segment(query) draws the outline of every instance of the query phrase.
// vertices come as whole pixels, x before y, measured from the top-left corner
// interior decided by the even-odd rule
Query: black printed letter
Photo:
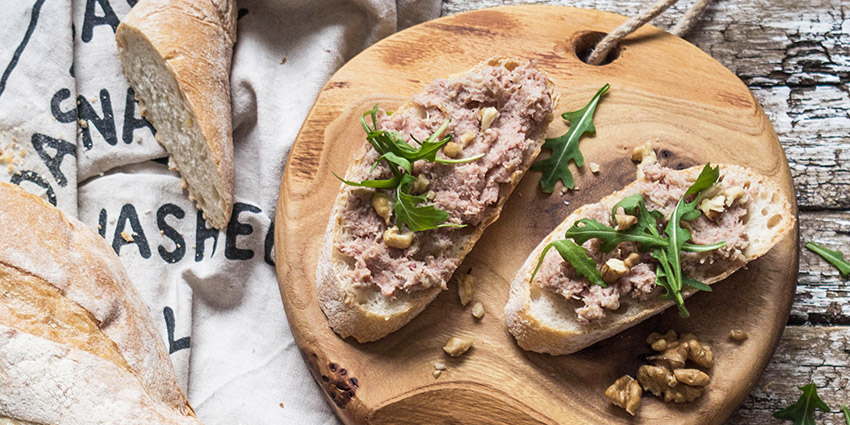
[[[125,144],[131,144],[133,141],[133,134],[136,128],[147,127],[154,136],[156,132],[152,125],[144,118],[135,118],[135,94],[132,87],[128,87],[125,103],[124,122],[122,135],[122,139]]]
[[[132,204],[125,204],[122,209],[117,222],[113,237],[113,242],[112,246],[116,254],[120,255],[120,250],[122,246],[129,244],[137,244],[140,254],[145,259],[150,258],[151,254],[150,248],[139,220],[136,210]],[[127,232],[122,236],[128,220],[133,232]],[[126,240],[123,236],[127,236]]]
[[[180,261],[185,254],[186,249],[185,245],[185,241],[181,234],[178,232],[166,222],[166,216],[172,215],[179,219],[184,218],[185,213],[179,206],[168,203],[159,208],[157,212],[157,226],[162,231],[163,235],[172,240],[176,246],[174,250],[169,252],[162,245],[158,246],[158,251],[161,257],[168,263],[175,263]]]
[[[117,139],[114,119],[109,92],[105,89],[101,89],[100,94],[100,99],[103,116],[101,118],[92,106],[84,96],[78,96],[78,113],[81,120],[87,122],[82,126],[83,146],[88,150],[92,149],[93,144],[90,131],[91,131],[89,123],[94,125],[108,144],[115,146],[117,143]]]
[[[232,215],[227,227],[225,253],[226,258],[232,260],[247,260],[252,258],[254,254],[253,250],[237,248],[236,243],[237,236],[242,235],[248,235],[253,232],[253,228],[250,224],[242,223],[238,221],[240,213],[245,211],[253,213],[260,213],[261,209],[253,205],[236,202],[233,207]]]
[[[62,173],[61,168],[62,161],[65,155],[70,155],[74,157],[76,153],[76,145],[63,140],[50,137],[39,133],[34,133],[31,139],[32,145],[55,179],[59,186],[64,187],[68,184],[66,176]],[[56,154],[51,157],[45,150],[45,145],[55,150]]]
[[[206,222],[201,211],[197,211],[195,255],[195,261],[199,262],[203,259],[205,250],[205,241],[209,238],[213,238],[213,247],[210,256],[214,255],[216,248],[219,231],[216,229],[207,227]]]
[[[115,31],[120,22],[110,5],[108,0],[87,0],[81,37],[83,41],[87,43],[91,41],[93,34],[93,29],[95,26],[108,24]],[[95,3],[99,4],[104,14],[103,16],[97,16],[95,13]]]

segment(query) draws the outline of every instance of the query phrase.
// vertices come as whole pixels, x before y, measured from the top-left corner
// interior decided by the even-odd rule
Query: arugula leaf
[[[798,387],[803,393],[796,403],[772,414],[774,418],[792,420],[795,425],[816,425],[814,417],[815,410],[820,410],[826,412],[830,412],[830,408],[819,398],[814,382],[804,386]]]
[[[410,184],[416,179],[412,176],[414,162],[418,160],[448,164],[459,164],[474,161],[483,157],[483,153],[472,157],[459,159],[438,159],[435,154],[452,139],[450,135],[438,140],[448,127],[450,120],[446,121],[424,141],[420,142],[411,136],[411,139],[417,143],[418,147],[411,146],[400,133],[390,130],[377,130],[377,124],[378,104],[361,115],[360,122],[367,136],[367,140],[381,156],[372,164],[370,171],[374,171],[381,161],[386,162],[393,174],[393,178],[358,182],[348,181],[333,173],[335,177],[347,185],[383,189],[396,190],[396,200],[393,209],[396,219],[396,225],[400,228],[405,226],[412,231],[419,231],[433,229],[439,227],[465,227],[465,225],[445,224],[449,214],[430,205],[419,206],[427,199],[424,195],[412,195],[409,191]],[[372,126],[367,121],[366,116],[371,116]]]
[[[845,260],[842,253],[828,249],[813,242],[806,242],[805,247],[819,255],[838,269],[842,277],[847,277],[850,273],[850,263]]]
[[[653,256],[661,261],[662,256],[669,264],[669,268],[665,267],[665,274],[657,273],[657,283],[665,288],[667,292],[663,296],[676,302],[681,317],[685,318],[689,317],[689,312],[684,306],[684,300],[681,292],[684,285],[681,264],[681,252],[685,243],[692,238],[689,231],[681,226],[681,222],[687,218],[694,219],[700,216],[697,207],[702,197],[702,191],[712,186],[719,177],[719,166],[712,169],[710,163],[705,166],[695,182],[689,188],[679,201],[665,229],[669,242],[664,256],[654,252]],[[691,202],[685,202],[685,198],[689,195],[696,195]]]
[[[400,229],[405,226],[412,231],[420,231],[432,229],[440,227],[454,227],[458,228],[465,227],[465,225],[445,224],[448,219],[448,213],[442,210],[436,209],[433,205],[417,206],[426,201],[426,195],[412,195],[408,193],[409,186],[415,179],[409,174],[405,174],[401,183],[396,190],[397,201],[394,205],[394,212],[396,219],[396,224]]]
[[[850,425],[850,411],[846,405],[842,405],[841,408],[845,422],[846,425]]]
[[[551,156],[532,165],[531,170],[544,170],[540,182],[541,190],[546,193],[552,193],[556,183],[560,180],[566,188],[573,189],[575,184],[574,178],[568,166],[570,160],[574,161],[577,167],[582,167],[584,163],[584,158],[579,149],[580,138],[586,133],[595,134],[596,130],[593,121],[593,115],[600,99],[610,88],[610,84],[606,84],[599,89],[587,105],[576,111],[563,113],[562,118],[570,122],[569,130],[563,136],[556,138],[547,138],[541,148],[552,150]]]
[[[571,264],[577,272],[586,278],[593,284],[598,285],[604,288],[608,286],[603,280],[600,272],[596,267],[596,262],[588,256],[586,250],[572,241],[568,240],[557,240],[549,243],[544,249],[541,254],[537,265],[534,270],[530,279],[532,282],[536,275],[546,255],[551,248],[555,247],[563,259]]]
[[[663,217],[660,212],[652,211],[645,216],[653,217],[646,219],[647,226],[643,226],[641,220],[631,228],[624,231],[618,231],[593,219],[580,219],[566,231],[565,237],[572,239],[581,244],[590,239],[597,238],[601,240],[600,251],[609,252],[623,242],[636,242],[641,244],[641,248],[645,250],[662,247],[667,248],[670,243],[667,238],[660,236],[652,220],[659,220]],[[724,241],[710,245],[698,245],[687,243],[682,244],[682,250],[690,252],[705,252],[715,250],[726,245]]]

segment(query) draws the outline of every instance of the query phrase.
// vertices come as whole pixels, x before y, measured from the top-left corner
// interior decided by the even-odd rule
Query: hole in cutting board
[[[595,46],[608,34],[596,31],[589,31],[577,34],[574,38],[573,44],[574,46],[576,56],[583,62],[587,64],[588,59]],[[617,44],[608,54],[604,60],[597,66],[601,66],[609,64],[618,58],[620,53],[620,44]]]

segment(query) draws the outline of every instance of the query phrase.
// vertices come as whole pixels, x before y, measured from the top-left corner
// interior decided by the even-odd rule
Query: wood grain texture
[[[634,178],[634,167],[628,157],[631,148],[648,140],[656,141],[662,163],[681,168],[709,161],[744,164],[776,179],[791,197],[791,174],[773,130],[750,92],[732,73],[689,44],[650,27],[639,30],[612,64],[597,68],[579,62],[571,46],[576,35],[585,30],[609,31],[625,19],[614,15],[564,8],[533,7],[483,11],[444,18],[387,38],[350,61],[327,83],[295,142],[282,183],[275,236],[279,280],[290,327],[314,375],[346,423],[626,423],[628,415],[604,401],[604,388],[623,373],[634,373],[648,349],[642,341],[650,331],[672,328],[694,331],[713,346],[718,358],[712,392],[689,406],[669,406],[648,397],[636,423],[723,422],[750,391],[779,339],[791,303],[797,262],[796,233],[750,267],[722,283],[714,294],[699,294],[688,302],[694,318],[684,322],[672,311],[572,356],[555,357],[523,352],[506,331],[502,313],[510,279],[526,256],[571,210],[621,188]],[[583,170],[577,174],[578,191],[546,197],[537,190],[537,173],[523,180],[497,223],[489,229],[459,270],[472,270],[479,284],[475,296],[488,312],[480,323],[459,305],[453,286],[403,329],[376,343],[364,344],[341,340],[329,329],[315,299],[315,265],[331,206],[340,185],[329,171],[343,171],[364,139],[354,118],[367,106],[382,98],[389,105],[420,90],[431,79],[461,71],[493,55],[530,57],[561,86],[561,111],[580,107],[604,81],[614,87],[597,112],[597,136],[582,143],[586,159],[602,165],[601,178]],[[478,342],[469,354],[457,359],[447,358],[440,349],[448,338],[457,335],[473,336]],[[747,329],[752,338],[739,347],[726,339],[731,328]],[[449,369],[437,380],[431,375],[434,361],[444,362]],[[560,123],[551,127],[552,134],[562,134],[566,126]]]
[[[748,85],[772,122],[790,163],[801,213],[799,217],[801,241],[815,241],[850,254],[850,126],[850,4],[845,0],[714,0],[687,38],[734,72]],[[801,254],[799,280],[789,325],[786,331],[774,357],[752,395],[746,400],[730,421],[735,424],[773,424],[772,412],[793,402],[800,392],[795,388],[813,380],[832,407],[850,402],[850,382],[846,379],[822,379],[814,372],[822,370],[842,372],[848,365],[847,339],[850,332],[850,285],[825,261],[804,249]],[[542,2],[598,9],[632,16],[648,4],[646,0],[561,0]],[[444,0],[442,13],[449,14],[499,5],[528,3],[516,0]],[[661,28],[671,28],[691,2],[683,1],[653,22]],[[843,423],[838,415],[818,415],[818,423]],[[823,361],[807,362],[798,360],[808,355],[823,356]],[[809,325],[842,326],[823,328]]]

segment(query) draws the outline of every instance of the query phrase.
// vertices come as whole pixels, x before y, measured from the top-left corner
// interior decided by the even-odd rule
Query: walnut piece
[[[665,367],[646,365],[642,365],[638,371],[638,381],[643,388],[648,391],[657,396],[661,396],[667,389],[677,386],[678,382],[673,373]]]
[[[464,148],[474,139],[475,135],[475,133],[471,132],[467,132],[458,137],[458,139],[457,143],[463,148]]]
[[[474,278],[471,274],[468,273],[457,276],[458,288],[458,295],[460,302],[462,306],[466,306],[472,299],[474,291],[474,285],[475,283]]]
[[[461,355],[468,351],[472,346],[474,342],[473,338],[459,337],[453,337],[448,340],[443,349],[448,355],[452,357],[456,357]]]
[[[461,152],[462,148],[458,143],[452,142],[448,142],[443,148],[443,152],[446,156],[450,158],[454,158],[458,156]]]
[[[617,406],[625,409],[630,414],[634,417],[641,404],[641,399],[642,391],[641,387],[635,379],[628,375],[624,375],[607,388],[605,395],[607,399]]]
[[[733,341],[738,342],[742,342],[748,339],[748,335],[745,331],[734,329],[736,330],[731,330],[730,333],[729,338]]]
[[[628,274],[630,269],[626,267],[623,261],[616,258],[610,258],[603,266],[601,272],[603,281],[610,284],[616,282],[619,278]]]
[[[600,169],[600,165],[594,162],[590,162],[589,164],[589,168],[592,173],[595,174],[599,173]]]
[[[500,114],[496,108],[492,107],[486,107],[481,112],[481,130],[483,131],[489,129],[493,122],[498,118]]]
[[[678,341],[678,335],[674,330],[670,330],[665,334],[663,335],[656,332],[651,333],[647,338],[646,343],[651,346],[652,346],[655,351],[663,351],[666,349],[666,345]],[[665,345],[657,345],[661,348],[656,348],[656,342],[661,340],[665,341]]]
[[[703,392],[702,388],[699,388],[686,385],[680,385],[674,388],[669,388],[664,391],[664,402],[672,402],[679,403],[690,402],[702,396]]]
[[[640,262],[640,254],[636,253],[631,253],[623,261],[626,267],[630,268],[630,269],[636,265]]]
[[[702,387],[706,386],[710,381],[709,375],[697,369],[675,369],[673,372],[677,381],[691,386]]]
[[[695,339],[686,342],[687,352],[687,359],[699,366],[705,368],[710,368],[713,366],[714,358],[713,354],[709,346],[701,343]]]
[[[616,223],[615,230],[620,231],[626,230],[632,227],[638,221],[637,217],[620,212],[621,208],[620,208],[615,215]]]
[[[376,192],[372,198],[372,205],[377,214],[382,218],[383,218],[386,224],[389,225],[392,208],[391,202],[387,196],[380,192]]]
[[[410,189],[412,194],[420,194],[425,192],[430,182],[423,174],[418,174],[416,179],[411,185]]]
[[[413,232],[399,233],[398,227],[394,226],[383,232],[383,238],[386,245],[398,249],[406,249],[412,244],[413,236]]]
[[[657,366],[663,366],[670,370],[680,369],[684,367],[689,353],[687,347],[678,342],[675,342],[667,344],[666,349],[656,356],[647,357],[647,359]],[[656,345],[661,345],[660,341],[665,341],[661,339]]]
[[[482,318],[484,314],[484,310],[483,305],[479,302],[477,302],[473,305],[472,310],[472,315],[477,319],[478,319]]]

